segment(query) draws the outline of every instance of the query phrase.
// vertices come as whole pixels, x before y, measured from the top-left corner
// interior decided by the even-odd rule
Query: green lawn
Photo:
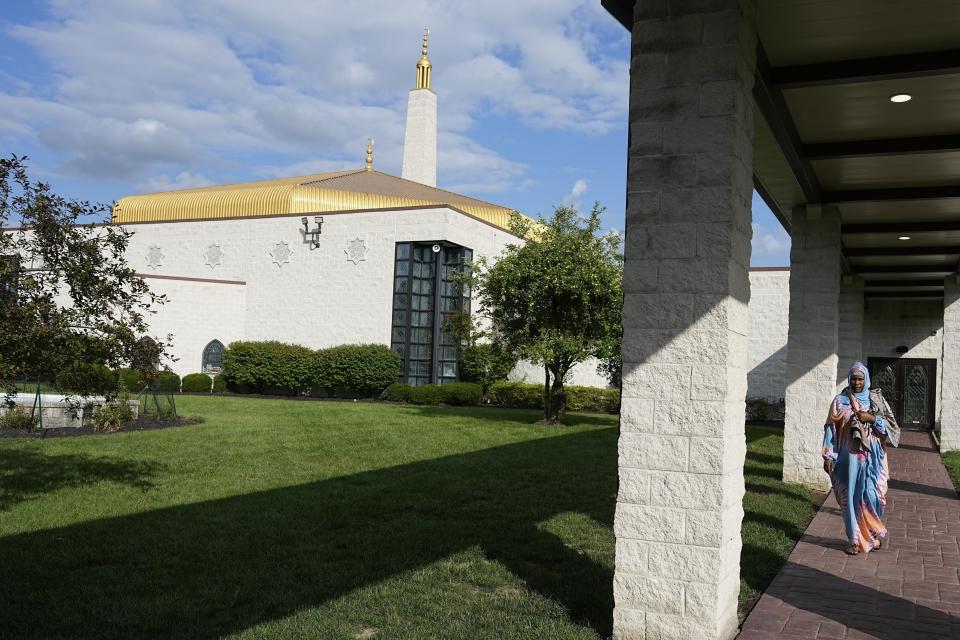
[[[177,400],[181,413],[203,417],[202,425],[149,432],[44,440],[0,440],[0,637],[129,638],[135,637],[246,638],[595,638],[610,635],[614,544],[612,525],[616,491],[616,417],[571,414],[568,427],[533,427],[536,412],[486,409],[422,408],[364,404],[185,396]],[[782,437],[776,430],[750,428],[747,479],[743,597],[767,583],[813,511],[804,491],[778,482]]]
[[[953,451],[940,454],[944,464],[950,476],[954,486],[960,488],[960,451]]]

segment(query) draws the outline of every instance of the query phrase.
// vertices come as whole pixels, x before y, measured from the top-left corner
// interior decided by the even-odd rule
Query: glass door
[[[928,359],[869,358],[868,363],[871,375],[873,387],[879,387],[890,405],[901,427],[919,429],[932,429],[934,425],[936,381],[936,360]]]

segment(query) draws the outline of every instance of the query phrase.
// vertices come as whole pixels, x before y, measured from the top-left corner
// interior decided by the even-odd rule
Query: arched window
[[[223,368],[224,350],[224,345],[218,340],[213,340],[204,347],[202,361],[202,372],[210,374],[219,374]]]

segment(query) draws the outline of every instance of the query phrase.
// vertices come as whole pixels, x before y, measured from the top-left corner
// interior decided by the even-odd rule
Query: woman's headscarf
[[[869,390],[870,386],[870,374],[865,365],[859,361],[855,361],[848,372],[847,380],[850,394],[856,398],[861,407],[870,407],[870,402]],[[854,393],[852,382],[853,375],[855,372],[863,374],[864,383],[863,390],[859,393]]]

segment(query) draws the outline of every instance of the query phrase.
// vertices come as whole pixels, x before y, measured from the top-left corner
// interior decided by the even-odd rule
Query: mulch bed
[[[158,420],[154,416],[142,415],[135,420],[127,423],[119,430],[114,432],[105,432],[95,431],[89,427],[77,428],[53,428],[28,430],[12,429],[0,429],[0,438],[37,438],[70,437],[94,435],[111,435],[115,433],[122,433],[140,431],[144,431],[200,424],[197,420],[186,418],[178,418],[174,420]]]

